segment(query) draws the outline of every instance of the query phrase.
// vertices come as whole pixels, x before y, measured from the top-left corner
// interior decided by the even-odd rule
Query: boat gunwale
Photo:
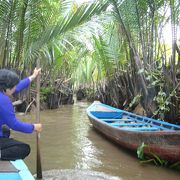
[[[180,126],[159,120],[154,119],[143,116],[142,118],[142,116],[129,112],[116,108],[110,106],[99,102],[98,103],[94,102],[94,103],[90,105],[87,109],[87,115],[91,118],[99,122],[100,123],[112,128],[113,129],[117,129],[117,130],[126,132],[140,134],[138,133],[155,134],[159,134],[163,135],[170,134],[180,134],[180,130],[176,130],[168,128],[165,128],[168,130],[163,129],[163,130],[158,129],[160,130],[151,131],[151,130],[146,131],[142,131],[130,130],[121,128],[114,126],[112,126],[108,123],[107,122],[100,119],[92,114],[91,112],[95,112],[95,109],[94,111],[90,111],[90,108],[91,110],[93,106],[97,106],[97,105],[108,108],[110,110],[115,110],[113,111],[106,111],[109,112],[119,112],[124,113],[128,115],[130,115],[129,114],[142,119],[144,117],[145,119],[150,121],[154,121],[158,123],[162,123],[161,122],[166,125],[170,125],[168,126],[177,128],[176,127],[180,128]],[[161,128],[160,124],[159,126],[158,124],[157,126]],[[143,119],[142,122],[144,122]],[[147,122],[147,123],[151,124],[148,122]],[[104,111],[99,111],[102,112]],[[140,119],[139,121],[141,121]]]
[[[13,167],[13,170],[9,169],[8,171],[8,169],[5,171],[0,171],[0,179],[5,179],[9,178],[18,179],[22,179],[35,180],[35,179],[29,170],[27,166],[23,160],[22,159],[18,159],[14,161],[3,161],[8,164],[12,167]],[[7,168],[9,168],[8,166]]]

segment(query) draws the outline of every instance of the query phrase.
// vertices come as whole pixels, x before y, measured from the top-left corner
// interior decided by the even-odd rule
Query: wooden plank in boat
[[[146,124],[144,123],[111,123],[112,126],[121,126],[119,127],[124,126],[144,126]]]
[[[154,127],[143,127],[135,128],[131,127],[129,128],[125,127],[124,129],[123,127],[120,129],[131,131],[157,131],[161,129]]]
[[[103,121],[108,121],[106,122],[111,121],[125,121],[134,122],[132,120],[128,119],[100,119]]]
[[[1,161],[0,159],[0,173],[5,172],[18,172],[18,170],[9,162],[11,161]]]

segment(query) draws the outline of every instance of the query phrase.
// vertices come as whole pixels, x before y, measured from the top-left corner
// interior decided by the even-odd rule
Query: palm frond
[[[58,22],[56,26],[49,27],[44,30],[39,36],[39,37],[36,42],[32,43],[31,46],[32,46],[29,51],[30,51],[27,55],[34,52],[33,51],[33,50],[37,51],[37,49],[39,49],[47,43],[51,42],[54,39],[63,34],[73,30],[82,24],[90,20],[90,18],[97,14],[101,13],[104,9],[105,10],[108,4],[106,1],[101,1],[103,2],[96,1],[96,2],[89,4],[84,4],[78,8],[75,12],[71,12],[68,16],[64,17]],[[27,59],[30,57],[26,56]]]

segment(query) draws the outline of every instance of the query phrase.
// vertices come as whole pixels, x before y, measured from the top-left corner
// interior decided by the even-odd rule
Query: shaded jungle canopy
[[[62,104],[73,103],[73,96],[74,92],[78,92],[83,98],[86,97],[91,100],[98,99],[105,103],[131,111],[152,117],[161,118],[174,123],[180,123],[180,51],[179,46],[180,40],[179,23],[180,17],[178,0],[101,0],[87,1],[80,4],[72,0],[5,0],[0,2],[0,64],[1,68],[8,68],[16,70],[21,77],[30,75],[36,64],[36,60],[40,59],[43,71],[41,81],[41,101],[47,103],[48,108],[57,108]],[[26,111],[28,105],[33,104],[35,92],[32,85],[31,89],[15,98],[25,100],[26,104]],[[170,30],[168,34],[163,32],[167,28]]]

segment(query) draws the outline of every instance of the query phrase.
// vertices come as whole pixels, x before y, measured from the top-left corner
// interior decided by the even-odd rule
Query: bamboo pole
[[[38,132],[37,131],[36,136],[37,151],[36,166],[37,178],[42,179],[42,170],[41,161],[40,146],[40,133]],[[37,77],[37,89],[36,104],[37,105],[36,110],[36,122],[39,123],[40,123],[40,73]],[[37,68],[40,68],[40,61],[41,60],[37,59]]]

